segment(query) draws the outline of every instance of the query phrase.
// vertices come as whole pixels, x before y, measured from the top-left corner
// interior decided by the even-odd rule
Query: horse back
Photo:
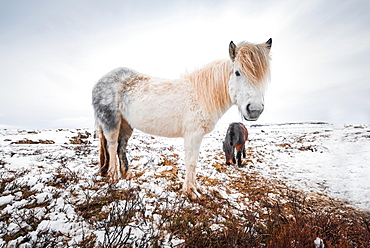
[[[243,133],[243,137],[244,143],[248,138],[248,131],[244,124],[240,123],[238,123],[241,129],[241,132]]]

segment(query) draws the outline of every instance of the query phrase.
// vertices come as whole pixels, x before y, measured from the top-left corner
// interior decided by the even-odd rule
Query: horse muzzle
[[[250,121],[256,121],[259,117],[263,111],[264,109],[264,105],[262,104],[248,104],[246,107],[246,111],[247,115],[244,115],[245,120]]]

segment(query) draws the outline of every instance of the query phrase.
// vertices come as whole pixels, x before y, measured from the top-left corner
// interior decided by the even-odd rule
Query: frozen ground
[[[331,196],[345,200],[359,208],[370,211],[370,127],[363,125],[340,125],[318,124],[284,124],[282,125],[274,125],[262,126],[250,128],[250,147],[254,147],[259,157],[264,162],[256,163],[257,169],[266,176],[282,179],[307,191],[326,193]]]
[[[239,169],[234,166],[226,166],[221,148],[227,125],[219,124],[215,131],[206,136],[202,144],[198,167],[198,178],[207,193],[214,188],[239,209],[252,208],[248,203],[249,196],[230,184],[244,180],[248,176],[261,175],[270,180],[282,181],[286,184],[307,192],[322,193],[346,201],[350,205],[366,211],[370,210],[370,127],[366,125],[333,125],[322,123],[302,123],[300,124],[279,124],[247,126],[249,133],[249,140],[247,144],[247,157],[243,163],[244,167]],[[5,243],[4,238],[20,232],[24,229],[35,230],[31,235],[32,240],[36,239],[36,231],[41,231],[47,227],[68,235],[70,244],[77,244],[89,229],[78,214],[79,204],[104,191],[108,186],[100,181],[98,163],[98,142],[93,136],[93,130],[59,129],[61,130],[0,130],[0,212],[7,221],[0,220],[0,244]],[[176,199],[180,194],[185,172],[183,162],[184,156],[182,139],[170,139],[148,135],[135,131],[128,145],[129,160],[135,177],[131,181],[122,180],[117,184],[117,188],[138,187],[148,215],[154,212],[153,202],[165,194],[168,199]],[[32,228],[21,222],[19,217],[32,207],[39,219],[38,226]],[[23,242],[24,237],[20,235],[7,245]],[[97,189],[92,186],[96,181],[103,189]],[[63,174],[68,174],[69,181],[63,180]],[[94,231],[98,238],[103,235],[100,231]]]

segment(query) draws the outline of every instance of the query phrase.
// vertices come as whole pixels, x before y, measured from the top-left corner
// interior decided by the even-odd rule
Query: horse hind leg
[[[242,168],[242,161],[241,157],[244,149],[244,145],[239,143],[236,146],[237,155],[236,155],[239,169],[241,166]]]
[[[98,131],[99,138],[100,144],[100,152],[99,150],[100,156],[100,162],[99,160],[100,168],[100,175],[106,178],[109,166],[109,154],[107,148],[107,141],[103,133],[101,126],[99,126]]]
[[[121,117],[120,130],[119,129],[118,146],[117,151],[120,164],[120,170],[122,179],[123,178],[128,179],[132,177],[132,175],[129,169],[129,165],[128,162],[126,155],[126,150],[129,138],[131,137],[133,130],[132,128],[128,123],[123,117]]]
[[[104,127],[100,127],[101,132],[100,139],[100,163],[101,175],[109,177],[111,180],[116,181],[118,180],[117,158],[117,154],[118,140],[120,123],[118,122],[116,126],[112,127],[113,128],[105,129]]]

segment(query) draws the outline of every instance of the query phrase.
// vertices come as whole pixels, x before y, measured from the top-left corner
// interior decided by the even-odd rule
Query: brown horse
[[[238,166],[238,167],[242,167],[241,156],[242,152],[243,154],[243,158],[247,157],[246,156],[245,147],[245,143],[248,138],[248,131],[246,127],[241,123],[237,123],[235,122],[230,124],[226,134],[225,139],[223,143],[223,151],[225,152],[226,160],[226,164],[230,166],[231,162],[235,164],[236,160],[234,154],[235,148],[237,152]]]

